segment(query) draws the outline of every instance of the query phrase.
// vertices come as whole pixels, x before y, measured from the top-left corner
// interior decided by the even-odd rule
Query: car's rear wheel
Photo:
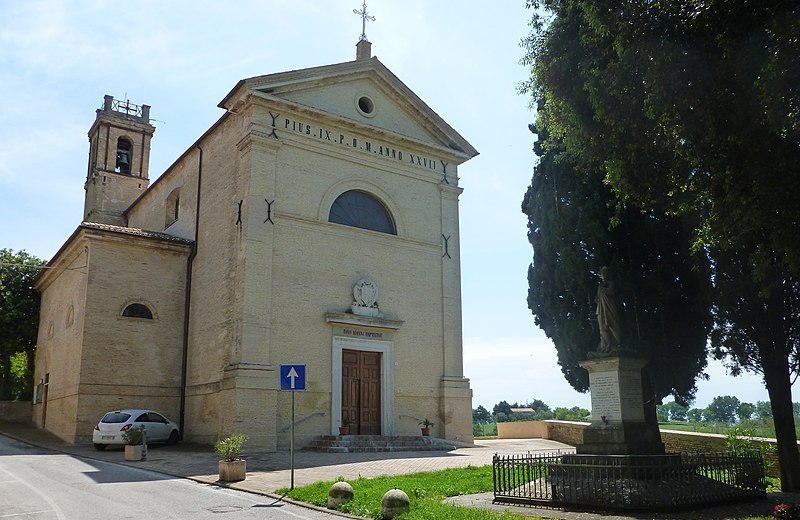
[[[174,430],[173,430],[170,435],[167,441],[168,446],[169,445],[174,445],[178,443],[180,437],[178,431]]]
[[[107,446],[106,444],[93,443],[96,450],[101,451],[105,450]]]

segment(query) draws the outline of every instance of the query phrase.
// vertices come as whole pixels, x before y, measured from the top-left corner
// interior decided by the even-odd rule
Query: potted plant
[[[123,432],[123,439],[125,443],[125,461],[138,461],[144,459],[146,455],[145,428],[143,424],[139,426],[131,427]]]
[[[339,427],[339,435],[349,435],[349,431],[350,421],[348,418],[343,418]]]
[[[216,452],[220,458],[219,465],[219,480],[225,482],[232,482],[241,481],[246,478],[246,461],[241,458],[243,446],[247,440],[247,436],[242,434],[233,434],[216,442],[214,447]]]
[[[421,427],[421,432],[423,436],[429,436],[430,434],[430,428],[435,424],[428,419],[429,418],[424,418],[423,420],[418,423]]]

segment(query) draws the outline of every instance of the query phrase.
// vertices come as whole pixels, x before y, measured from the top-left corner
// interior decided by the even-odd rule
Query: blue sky
[[[108,0],[0,1],[0,143],[0,247],[26,251],[48,260],[81,221],[88,152],[87,132],[105,94],[150,106],[157,130],[152,145],[150,171],[152,182],[222,114],[216,105],[240,78],[353,60],[362,21],[352,10],[362,7],[359,0],[238,0],[234,1],[175,0],[115,2]],[[527,98],[515,92],[527,71],[517,62],[523,53],[518,43],[528,30],[524,0],[495,3],[473,0],[372,0],[367,9],[377,20],[366,25],[373,54],[482,153],[461,167],[461,238],[465,371],[474,391],[473,406],[491,407],[500,400],[525,402],[536,397],[553,406],[589,405],[589,395],[577,393],[563,380],[553,346],[535,326],[526,303],[526,272],[532,256],[520,203],[530,180],[535,159],[528,125],[532,120]],[[758,376],[731,378],[717,362],[709,363],[710,382],[700,382],[696,405],[703,407],[716,395],[735,395],[744,401],[768,400]]]

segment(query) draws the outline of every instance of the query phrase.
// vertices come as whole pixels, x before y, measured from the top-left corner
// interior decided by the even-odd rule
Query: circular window
[[[359,112],[363,115],[367,117],[373,117],[375,114],[375,106],[374,102],[370,97],[365,95],[362,95],[357,98],[357,102],[356,104]]]

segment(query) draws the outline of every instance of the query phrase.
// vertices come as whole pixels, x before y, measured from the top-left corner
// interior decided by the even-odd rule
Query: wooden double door
[[[377,352],[351,350],[343,349],[342,354],[342,420],[349,422],[350,434],[361,435],[381,435],[381,353]]]

